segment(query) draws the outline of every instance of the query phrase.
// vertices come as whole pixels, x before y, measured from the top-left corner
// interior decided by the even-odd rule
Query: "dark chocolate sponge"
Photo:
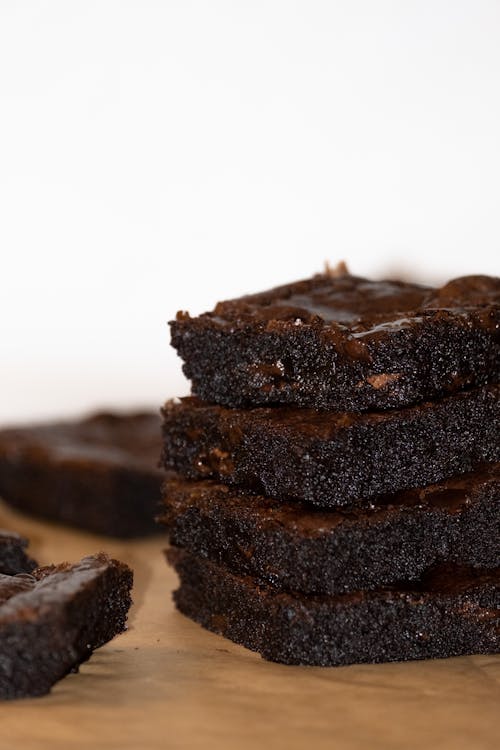
[[[183,399],[180,403],[167,403],[164,410],[162,465],[189,478],[213,478],[280,499],[292,498],[326,508],[356,504],[378,495],[426,485],[470,471],[481,462],[500,461],[500,386],[492,385],[454,395],[440,401],[383,413],[334,413],[286,407],[238,409],[209,405],[194,398]]]
[[[132,570],[102,553],[84,559],[75,564],[65,564],[36,569],[31,575],[0,576],[0,698],[5,699],[38,696],[47,693],[53,684],[90,657],[93,650],[105,643],[125,629],[127,613],[131,603]]]
[[[410,490],[381,498],[370,507],[324,512],[299,503],[285,503],[228,487],[209,480],[193,482],[170,475],[164,486],[164,512],[159,520],[166,526],[171,544],[188,549],[190,553],[222,565],[239,574],[252,576],[278,589],[313,594],[337,594],[351,591],[376,588],[402,580],[408,581],[420,578],[425,570],[443,561],[483,567],[500,567],[500,464],[486,465],[476,472],[422,489]]]
[[[283,593],[259,584],[253,578],[234,575],[222,567],[189,555],[185,551],[172,548],[168,556],[180,577],[180,586],[174,594],[174,600],[180,611],[205,627],[259,653],[266,659],[287,664],[329,666],[356,663],[372,663],[446,657],[467,654],[488,654],[500,652],[500,569],[487,570],[452,567],[435,570],[418,582],[369,592],[358,592],[336,596],[311,596]]]
[[[372,281],[350,275],[342,268],[336,272],[323,274],[261,293],[219,303],[213,311],[194,318],[181,312],[171,324],[172,343],[184,361],[184,373],[192,381],[194,393],[204,400],[230,406],[289,404],[320,409],[350,411],[397,408],[444,396],[462,389],[500,380],[500,278],[484,276],[470,276],[456,279],[437,289],[395,281]]]
[[[82,529],[117,537],[134,537],[152,533],[156,530],[153,520],[158,508],[162,475],[157,467],[160,444],[160,420],[156,413],[117,414],[101,413],[78,422],[61,422],[0,431],[0,496],[15,508],[41,517],[66,523]]]
[[[36,562],[27,555],[25,550],[28,544],[28,541],[15,532],[8,531],[0,529],[0,574],[9,575],[14,575],[18,573],[29,573],[37,566]]]

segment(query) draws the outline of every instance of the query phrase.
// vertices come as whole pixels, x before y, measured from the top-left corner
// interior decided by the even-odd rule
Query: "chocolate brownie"
[[[192,556],[180,549],[171,548],[169,558],[180,577],[180,586],[174,594],[174,600],[180,611],[205,627],[255,651],[268,660],[289,664],[326,666],[356,663],[372,663],[500,652],[500,569],[489,570],[455,567],[447,567],[428,572],[420,581],[369,592],[356,592],[333,596],[309,596],[279,592],[268,586],[263,586],[251,577],[237,576],[221,566]]]
[[[53,684],[90,657],[93,650],[105,643],[125,629],[127,613],[131,603],[132,571],[124,564],[111,559],[103,553],[86,558],[75,564],[64,564],[37,569],[30,575],[0,576],[0,698],[7,699],[42,695],[48,692]]]
[[[250,575],[281,590],[295,591],[307,594],[337,594],[349,591],[377,588],[401,580],[417,580],[425,570],[443,561],[485,567],[500,567],[500,464],[486,465],[476,472],[419,490],[410,490],[381,498],[369,508],[356,508],[323,512],[299,503],[284,503],[210,481],[193,482],[170,476],[164,486],[164,512],[159,521],[166,526],[171,544],[188,549],[190,553],[225,566],[237,574]]]
[[[18,573],[30,573],[37,565],[35,561],[29,557],[25,551],[28,544],[28,541],[15,532],[8,531],[0,529],[0,574],[10,575],[14,575]]]
[[[345,411],[397,408],[444,396],[451,392],[500,380],[500,278],[484,276],[471,276],[455,279],[439,289],[396,281],[372,281],[350,275],[342,268],[265,292],[219,303],[213,311],[194,317],[181,311],[171,323],[172,343],[184,361],[183,371],[193,384],[193,393],[208,401],[230,406],[281,404]]]
[[[456,394],[440,401],[383,413],[334,413],[286,407],[260,408],[240,410],[207,404],[191,397],[177,403],[169,402],[163,410],[163,465],[189,478],[217,478],[226,484],[235,484],[278,499],[293,498],[323,507],[333,507],[360,503],[374,496],[429,484],[470,471],[481,462],[500,461],[500,386],[492,385]]]
[[[41,517],[66,523],[82,529],[117,537],[134,537],[152,533],[157,529],[153,519],[157,511],[163,474],[157,467],[160,445],[160,420],[158,414],[142,412],[129,414],[99,413],[82,421],[53,423],[0,431],[0,496],[15,508]]]

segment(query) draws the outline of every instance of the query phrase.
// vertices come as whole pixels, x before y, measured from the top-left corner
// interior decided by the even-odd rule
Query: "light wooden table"
[[[0,526],[15,529],[31,538],[31,552],[42,563],[74,560],[103,548],[135,569],[134,603],[128,632],[96,652],[80,671],[62,680],[48,697],[0,704],[0,750],[105,748],[148,750],[152,748],[217,750],[318,748],[351,749],[499,750],[500,742],[500,657],[471,657],[429,662],[334,668],[287,667],[266,662],[257,655],[203,630],[173,610],[170,594],[176,579],[163,560],[163,538],[133,543],[117,542],[26,519],[0,506]]]

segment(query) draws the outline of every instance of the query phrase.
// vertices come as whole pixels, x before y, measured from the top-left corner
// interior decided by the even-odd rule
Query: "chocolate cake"
[[[208,480],[193,482],[170,475],[164,486],[164,511],[159,520],[167,529],[172,544],[186,549],[193,555],[219,564],[238,574],[251,576],[280,590],[332,595],[357,590],[372,589],[403,580],[410,581],[420,578],[426,570],[444,561],[460,564],[495,568],[500,566],[500,464],[485,466],[473,473],[422,489],[410,490],[378,499],[371,507],[320,511],[300,503],[286,503],[233,488]]]
[[[207,401],[230,406],[289,404],[320,409],[350,411],[399,408],[500,379],[500,278],[484,276],[468,276],[456,279],[439,288],[393,281],[373,281],[349,275],[344,267],[336,270],[261,293],[219,303],[213,311],[194,317],[181,311],[171,323],[172,343],[184,361],[184,373],[192,382],[194,394]]]
[[[8,531],[0,529],[0,574],[9,575],[14,575],[18,573],[29,573],[37,566],[36,562],[27,555],[26,550],[28,541],[15,532]]]
[[[157,467],[160,445],[160,421],[157,414],[143,412],[128,414],[100,413],[81,421],[52,423],[0,431],[0,496],[13,507],[37,516],[70,524],[79,528],[116,537],[134,537],[156,532],[154,517],[157,511],[163,474]]]
[[[180,611],[205,627],[259,653],[266,659],[282,663],[324,666],[358,663],[371,663],[445,657],[467,654],[490,654],[500,652],[500,569],[486,570],[457,567],[438,568],[428,572],[420,581],[367,592],[357,592],[334,596],[309,596],[280,592],[249,577],[235,575],[222,567],[190,555],[184,550],[172,548],[168,557],[180,576],[180,586],[173,596]]]
[[[93,651],[125,629],[127,613],[131,603],[132,570],[102,553],[84,559],[75,564],[65,564],[35,569],[31,575],[0,576],[0,698],[7,699],[42,695],[48,692],[53,684],[90,657]]]
[[[236,409],[207,404],[191,397],[178,403],[170,402],[164,408],[162,465],[190,479],[216,478],[226,484],[236,485],[279,499],[296,499],[325,508],[361,504],[378,495],[419,487],[471,471],[482,462],[500,461],[500,406],[498,385],[490,385],[456,394],[445,399],[395,411],[362,413],[318,412],[314,410],[287,407]]]

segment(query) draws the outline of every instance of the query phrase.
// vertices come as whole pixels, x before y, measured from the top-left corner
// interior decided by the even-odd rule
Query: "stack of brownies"
[[[259,294],[217,304],[215,311],[193,318],[182,312],[172,324],[172,337],[195,395],[164,406],[162,463],[169,473],[164,488],[162,523],[167,527],[171,545],[167,556],[181,579],[174,601],[182,612],[209,629],[261,653],[266,659],[293,664],[327,665],[402,660],[500,651],[500,279],[483,276],[464,277],[437,289],[395,281],[376,282],[352,276],[343,268]]]

